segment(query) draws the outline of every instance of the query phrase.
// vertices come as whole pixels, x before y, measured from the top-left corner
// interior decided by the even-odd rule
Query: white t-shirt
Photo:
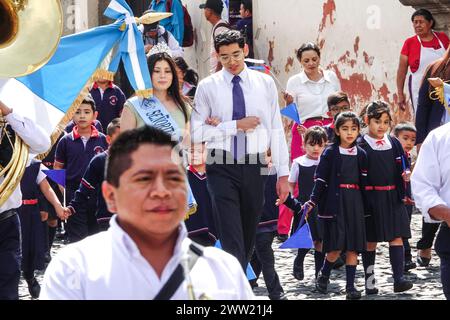
[[[328,118],[327,113],[328,111],[327,100],[330,95],[341,89],[340,83],[335,73],[329,70],[323,70],[323,76],[320,80],[316,82],[309,79],[304,71],[291,77],[288,81],[286,91],[292,95],[297,106],[300,119],[302,123],[310,118],[322,116]]]

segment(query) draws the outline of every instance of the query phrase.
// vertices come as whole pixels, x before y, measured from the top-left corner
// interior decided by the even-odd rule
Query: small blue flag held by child
[[[300,117],[299,116],[297,106],[295,103],[292,103],[290,104],[280,111],[282,115],[289,118],[293,120],[299,125],[301,125]]]
[[[49,178],[53,181],[65,188],[66,182],[66,170],[64,169],[60,170],[42,170],[43,173]]]
[[[299,226],[293,235],[284,242],[279,248],[282,249],[294,249],[298,248],[307,249],[313,248],[313,243],[309,226],[307,222],[303,223],[305,221],[306,213],[306,206],[303,211],[302,216],[300,220]]]
[[[256,279],[256,275],[253,270],[250,264],[250,262],[247,266],[246,271],[246,275],[248,280],[252,280]],[[218,239],[215,244],[215,247],[221,249],[222,249],[221,243]]]

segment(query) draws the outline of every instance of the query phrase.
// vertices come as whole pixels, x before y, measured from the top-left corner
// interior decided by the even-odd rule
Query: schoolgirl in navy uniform
[[[309,201],[305,205],[310,213],[312,208],[318,206],[318,217],[323,221],[323,250],[327,255],[316,281],[316,287],[319,292],[326,293],[332,267],[342,251],[346,251],[346,298],[350,300],[361,299],[361,294],[354,286],[358,252],[362,252],[366,247],[366,240],[364,219],[365,203],[364,191],[367,175],[367,157],[365,151],[355,144],[360,130],[360,123],[357,115],[352,112],[344,112],[337,117],[335,123],[335,143],[330,146],[323,152],[316,171],[314,188]]]
[[[366,217],[367,251],[362,255],[366,281],[366,294],[377,294],[379,290],[375,287],[374,264],[375,266],[376,247],[378,242],[389,242],[389,251],[394,280],[394,292],[401,292],[411,289],[413,284],[403,278],[404,268],[404,250],[402,238],[410,238],[411,234],[408,215],[404,203],[405,193],[405,181],[409,181],[410,172],[404,169],[410,168],[401,144],[395,137],[391,137],[386,133],[390,129],[391,119],[389,105],[382,101],[376,101],[369,104],[364,119],[368,127],[368,134],[361,139],[360,146],[366,151],[368,158],[368,183],[366,190],[370,215]]]
[[[304,137],[306,154],[295,159],[292,165],[288,182],[289,180],[291,194],[294,194],[295,187],[298,186],[298,194],[297,199],[301,205],[308,201],[314,185],[314,175],[321,155],[326,145],[328,137],[324,128],[318,126],[314,126],[306,130]],[[314,243],[315,250],[314,254],[315,266],[315,275],[316,277],[323,263],[324,257],[322,250],[323,229],[321,222],[317,217],[317,210],[315,209],[309,215],[308,223],[311,231],[311,235]],[[298,249],[298,253],[294,261],[293,268],[293,275],[298,280],[303,280],[304,276],[303,264],[305,256],[309,251],[309,249]],[[297,230],[301,215],[296,208],[292,201],[287,201],[285,204],[289,209],[294,210],[294,216],[291,235]]]

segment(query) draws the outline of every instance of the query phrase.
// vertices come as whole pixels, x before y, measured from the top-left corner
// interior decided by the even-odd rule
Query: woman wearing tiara
[[[153,96],[148,99],[143,99],[139,97],[133,97],[127,100],[125,104],[121,119],[121,129],[123,131],[140,127],[146,124],[163,130],[172,135],[174,139],[188,146],[188,142],[184,139],[189,131],[188,123],[190,115],[190,106],[187,99],[181,95],[179,88],[179,82],[176,70],[176,65],[170,54],[170,50],[165,44],[158,44],[151,49],[147,61],[153,87]]]

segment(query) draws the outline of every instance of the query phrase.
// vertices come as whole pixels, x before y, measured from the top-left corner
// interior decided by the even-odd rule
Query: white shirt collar
[[[320,159],[314,160],[309,158],[305,155],[299,157],[294,160],[296,162],[300,165],[304,167],[310,167],[319,165]]]
[[[357,147],[355,146],[351,148],[345,148],[339,147],[340,154],[345,155],[356,156],[358,152]]]
[[[331,82],[331,80],[327,71],[323,69],[321,69],[323,76],[319,81],[313,81],[310,79],[308,77],[305,72],[306,71],[303,71],[299,74],[300,80],[303,84],[307,82],[316,83],[320,83],[324,81]]]
[[[113,215],[110,220],[110,228],[109,230],[112,234],[113,239],[120,245],[125,248],[125,250],[129,255],[130,258],[135,257],[142,256],[138,247],[134,241],[122,228],[117,221],[117,215]],[[180,256],[184,253],[185,248],[182,247],[183,240],[187,238],[188,233],[186,227],[184,223],[180,223],[178,230],[178,237],[174,248],[174,252],[171,260]]]
[[[373,150],[383,151],[392,149],[392,146],[390,141],[387,136],[387,134],[384,135],[383,139],[379,140],[380,139],[374,139],[367,134],[363,136],[365,137],[364,138]]]
[[[247,81],[249,76],[248,72],[249,72],[247,67],[248,66],[244,65],[244,69],[236,76],[239,76],[241,78],[241,82],[245,82]],[[232,84],[232,81],[235,76],[236,75],[234,75],[226,70],[227,69],[223,68],[222,71],[226,82]]]

